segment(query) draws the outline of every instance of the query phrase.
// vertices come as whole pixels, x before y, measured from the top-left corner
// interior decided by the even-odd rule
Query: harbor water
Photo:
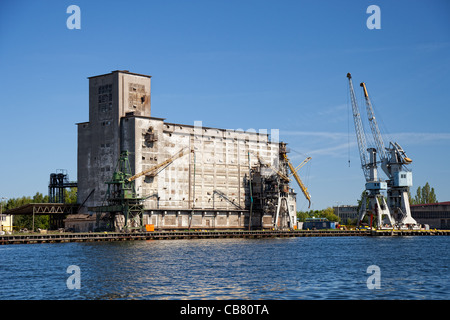
[[[0,247],[0,300],[31,300],[41,299],[50,300],[136,299],[141,300],[255,299],[278,300],[378,299],[437,300],[450,299],[450,279],[449,260],[450,237],[442,236],[411,237],[332,237],[249,239],[202,239],[65,243],[4,245]]]

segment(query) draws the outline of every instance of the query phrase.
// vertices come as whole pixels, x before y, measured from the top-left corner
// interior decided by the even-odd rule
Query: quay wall
[[[114,241],[147,240],[197,239],[232,238],[262,238],[285,237],[324,237],[347,236],[443,236],[450,235],[450,230],[385,230],[381,231],[359,230],[306,230],[284,231],[262,231],[179,231],[145,232],[121,233],[114,232],[92,233],[70,233],[48,234],[28,234],[6,235],[0,236],[0,245],[17,244],[48,243],[81,242]]]

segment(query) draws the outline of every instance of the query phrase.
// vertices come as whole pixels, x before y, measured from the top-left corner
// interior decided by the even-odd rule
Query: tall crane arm
[[[367,148],[367,144],[363,126],[356,98],[353,87],[352,78],[350,73],[348,73],[347,77],[349,80],[350,95],[351,99],[353,115],[358,145],[361,163],[364,174],[366,181],[370,180],[369,164],[369,160],[366,152]]]
[[[387,157],[387,156],[384,144],[374,113],[370,99],[368,93],[366,86],[364,82],[363,82],[359,85],[364,88],[363,89],[365,98],[366,106],[366,110],[373,137],[376,145],[378,155],[379,155],[381,161],[386,161]]]
[[[296,181],[300,187],[303,193],[307,200],[308,200],[309,204],[308,208],[310,207],[311,203],[311,197],[306,187],[301,180],[297,173],[297,171],[290,162],[286,154],[283,154],[283,156],[287,163]]]
[[[383,170],[389,178],[389,179],[393,179],[393,174],[392,165],[397,164],[409,165],[412,161],[406,154],[399,144],[395,142],[390,142],[390,148],[386,149],[375,117],[372,105],[368,94],[367,87],[363,81],[360,85],[363,89],[365,98],[367,114],[372,133],[376,146],[377,152],[379,155],[382,165]]]
[[[187,152],[185,152],[185,148],[184,148],[178,152],[178,153],[159,164],[158,164],[135,175],[127,179],[130,182],[144,175],[157,170],[160,168],[165,166],[169,164],[175,160],[187,154]]]
[[[307,157],[302,163],[295,168],[295,172],[299,172],[297,171],[301,168],[312,159],[311,157]],[[292,171],[290,175],[293,175],[294,174]]]
[[[257,157],[259,162],[263,165],[268,167],[269,168],[284,180],[288,182],[290,181],[289,177],[284,174],[275,168],[271,165],[267,163],[264,163],[262,159],[259,155],[259,153],[255,155]],[[250,153],[254,154],[253,152]]]

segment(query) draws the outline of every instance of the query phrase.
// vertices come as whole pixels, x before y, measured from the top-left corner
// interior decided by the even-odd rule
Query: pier
[[[258,231],[183,231],[139,232],[126,233],[114,232],[72,233],[39,234],[37,233],[4,235],[0,237],[0,245],[17,244],[50,243],[81,242],[114,241],[153,240],[195,239],[239,238],[268,238],[301,237],[325,237],[348,236],[429,236],[450,235],[450,230],[305,230],[285,231],[262,230]]]

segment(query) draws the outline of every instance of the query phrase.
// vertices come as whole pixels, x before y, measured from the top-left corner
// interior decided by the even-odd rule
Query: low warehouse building
[[[438,202],[440,203],[425,204],[411,205],[411,213],[414,219],[419,223],[423,225],[427,225],[433,229],[450,229],[450,202]]]

